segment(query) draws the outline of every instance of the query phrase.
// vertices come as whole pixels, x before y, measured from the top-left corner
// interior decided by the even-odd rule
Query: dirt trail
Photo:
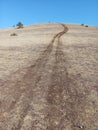
[[[32,62],[30,62],[28,67],[21,69],[16,72],[5,81],[0,81],[0,130],[98,130],[98,101],[97,82],[98,84],[97,77],[97,69],[93,69],[96,64],[97,67],[97,63],[92,64],[91,62],[97,61],[93,59],[96,58],[97,60],[97,54],[91,52],[97,50],[94,46],[85,46],[82,44],[85,39],[88,45],[87,36],[86,39],[79,36],[86,35],[86,31],[84,34],[84,27],[83,32],[78,35],[74,38],[70,36],[75,34],[75,32],[81,31],[79,25],[79,30],[76,28],[71,30],[70,25],[69,28],[64,24],[52,25],[53,30],[49,31],[50,23],[49,26],[45,25],[46,29],[47,35],[45,33],[44,37],[47,36],[46,41],[54,31],[56,31],[55,27],[56,27],[62,31],[54,35],[50,40],[49,45],[43,44],[43,47],[40,43],[36,46],[41,46],[46,49],[42,50],[43,49],[38,49],[30,54],[33,58],[32,57]],[[32,55],[38,53],[39,55],[38,60]],[[37,35],[41,32],[40,27],[37,31]],[[76,43],[77,38],[79,43],[78,42],[79,48]],[[70,42],[75,43],[70,45],[69,46]],[[95,90],[90,86],[94,86]],[[38,50],[42,53],[37,52]],[[35,46],[30,46],[33,48]],[[70,31],[67,30],[70,28]],[[79,38],[81,39],[81,43]],[[91,49],[87,49],[90,47]],[[30,51],[34,49],[30,49]],[[90,61],[88,60],[90,57]],[[32,37],[32,32],[31,35]]]
[[[10,103],[12,104],[9,104],[9,108],[6,110],[5,108],[4,115],[6,115],[2,122],[1,124],[0,122],[0,130],[21,130],[19,129],[27,130],[26,126],[25,128],[24,125],[25,125],[24,120],[27,114],[28,113],[31,106],[30,105],[32,102],[34,93],[34,89],[36,89],[39,82],[41,79],[43,71],[44,73],[44,68],[47,63],[49,59],[49,57],[53,49],[53,45],[56,39],[58,39],[58,43],[59,41],[61,36],[68,31],[68,28],[64,25],[63,24],[61,25],[65,28],[64,29],[63,31],[59,33],[54,36],[50,43],[44,51],[36,61],[35,64],[31,65],[27,70],[26,74],[24,76],[20,81],[15,83],[14,86],[12,83],[12,87],[16,90],[14,90],[14,94],[12,90],[8,90],[11,92],[9,94],[12,96],[14,96],[15,100]],[[9,81],[5,83],[8,84],[4,86],[7,87],[11,85],[11,82]],[[9,89],[11,89],[10,86]],[[20,88],[22,87],[23,89]],[[31,126],[33,127],[32,124]],[[30,130],[30,126],[29,129]]]
[[[65,52],[63,52],[62,36],[68,31],[68,27],[64,24],[60,24],[63,30],[60,32],[54,35],[54,36],[47,47],[46,48],[40,55],[38,59],[27,68],[26,67],[25,73],[23,77],[20,76],[20,80],[16,81],[11,81],[10,79],[4,83],[2,83],[2,92],[4,96],[5,94],[5,101],[1,102],[0,103],[0,130],[81,130],[88,130],[91,128],[87,127],[86,127],[90,121],[87,122],[88,118],[85,112],[86,105],[87,101],[86,101],[88,93],[89,93],[84,83],[83,84],[81,79],[82,79],[81,75],[76,75],[75,77],[71,76],[68,72],[67,67],[68,62],[66,58]],[[20,70],[23,71],[25,70]]]
[[[25,73],[23,77],[20,76],[20,80],[18,81],[12,82],[9,78],[8,82],[2,83],[2,87],[6,89],[2,89],[2,93],[7,96],[6,97],[4,104],[0,102],[0,130],[89,130],[90,128],[90,123],[93,119],[90,121],[89,117],[90,115],[88,109],[87,97],[89,94],[88,88],[86,86],[82,81],[83,81],[81,75],[77,75],[74,77],[75,76],[69,74],[67,66],[68,62],[65,54],[62,42],[62,36],[68,31],[68,27],[64,24],[60,24],[63,30],[55,35],[54,36],[47,47],[46,48],[40,55],[38,59],[37,59],[34,64],[33,62],[30,67],[26,68]],[[25,70],[20,70],[23,71]]]
[[[84,89],[84,95],[81,91],[80,93],[78,82],[77,84],[78,77],[70,77],[67,70],[67,65],[66,67],[67,62],[63,51],[63,47],[61,39],[60,39],[64,32],[61,32],[57,37],[57,45],[55,55],[55,63],[52,72],[51,83],[49,86],[48,94],[47,96],[47,100],[49,108],[48,109],[47,116],[48,124],[49,124],[47,129],[50,130],[75,130],[84,129],[84,124],[82,123],[86,121],[84,108],[85,104],[86,96],[88,93],[87,89],[82,86]],[[66,31],[66,27],[63,25],[65,28]]]

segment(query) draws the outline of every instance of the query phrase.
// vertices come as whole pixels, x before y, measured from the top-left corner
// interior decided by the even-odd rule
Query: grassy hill
[[[32,25],[24,26],[24,28],[18,29],[14,28],[0,29],[0,130],[81,130],[98,130],[98,27],[94,27],[90,26],[86,27],[81,25],[64,23],[44,23],[42,24],[36,24]]]

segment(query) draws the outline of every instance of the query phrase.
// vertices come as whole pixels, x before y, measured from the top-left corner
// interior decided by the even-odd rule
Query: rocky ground
[[[46,24],[39,24],[26,26],[22,29],[9,28],[7,29],[0,29],[0,130],[98,130],[98,27],[87,27],[79,25],[69,24],[48,23]],[[17,33],[17,36],[9,36],[13,33]]]

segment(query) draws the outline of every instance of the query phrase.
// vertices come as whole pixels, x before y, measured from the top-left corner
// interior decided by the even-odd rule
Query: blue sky
[[[85,24],[98,26],[98,0],[0,0],[0,28],[13,26],[13,25],[17,24],[17,22],[21,21],[24,25],[30,24],[44,22],[60,22],[75,23],[79,23],[79,24],[83,23]]]

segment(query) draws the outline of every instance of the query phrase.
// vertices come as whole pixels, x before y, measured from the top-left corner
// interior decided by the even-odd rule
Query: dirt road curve
[[[59,33],[54,36],[51,41],[47,47],[40,55],[36,62],[31,65],[30,67],[26,68],[25,72],[26,72],[24,76],[19,80],[15,82],[10,81],[10,80],[5,83],[2,83],[2,87],[7,87],[7,92],[5,89],[3,93],[5,93],[6,97],[6,101],[4,103],[0,103],[1,108],[0,113],[1,113],[0,118],[0,130],[90,130],[90,126],[88,125],[94,120],[89,120],[85,112],[86,102],[86,98],[89,93],[88,89],[86,88],[84,84],[82,84],[82,82],[80,87],[77,82],[78,78],[82,78],[78,74],[77,77],[70,77],[67,70],[67,65],[66,56],[63,51],[62,39],[60,38],[64,35],[65,35],[68,30],[67,26],[63,24],[59,25],[61,26],[63,30]],[[8,99],[7,100],[7,95],[10,95]],[[51,57],[53,57],[53,61]],[[96,130],[98,129],[94,129],[92,130]]]

